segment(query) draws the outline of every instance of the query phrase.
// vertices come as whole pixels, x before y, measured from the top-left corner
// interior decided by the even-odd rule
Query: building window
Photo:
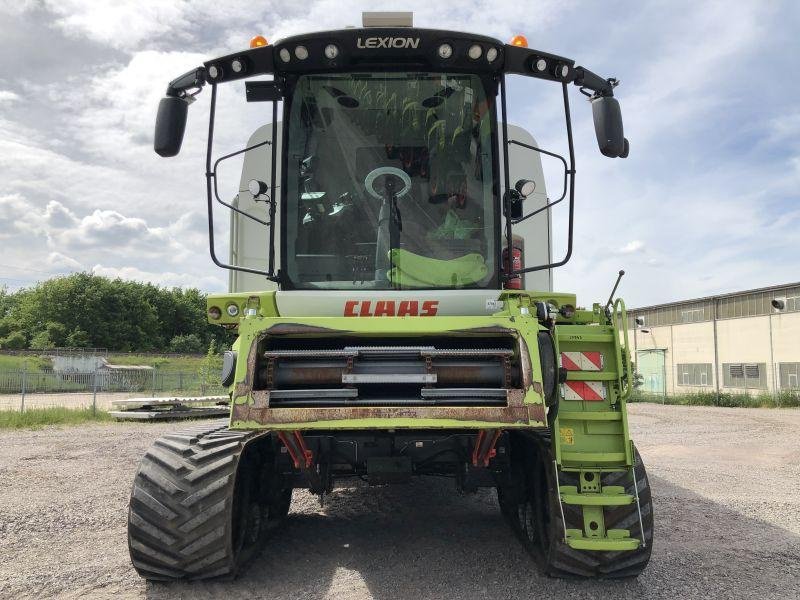
[[[703,308],[696,308],[694,309],[681,310],[680,316],[681,323],[686,323],[699,322],[703,320]]]
[[[779,385],[780,389],[796,389],[800,388],[800,363],[779,363]]]
[[[710,363],[697,363],[693,364],[677,364],[678,375],[677,380],[679,386],[709,386],[713,383],[712,366]]]
[[[800,296],[786,297],[786,311],[800,311]]]
[[[723,363],[723,386],[729,388],[752,389],[767,389],[766,363]]]

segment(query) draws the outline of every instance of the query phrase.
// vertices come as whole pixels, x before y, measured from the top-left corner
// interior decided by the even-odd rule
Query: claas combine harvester
[[[450,476],[462,492],[495,487],[500,511],[544,574],[567,577],[626,577],[639,575],[648,562],[652,545],[652,502],[645,469],[630,438],[625,406],[632,384],[624,304],[619,299],[580,308],[574,294],[551,292],[550,270],[566,263],[571,255],[575,168],[568,91],[573,83],[590,101],[599,147],[606,157],[628,156],[614,79],[604,79],[564,57],[528,48],[520,35],[508,45],[486,36],[412,27],[410,13],[365,13],[363,27],[294,36],[272,44],[257,36],[248,50],[213,59],[171,82],[158,110],[154,150],[164,157],[179,153],[191,101],[205,86],[211,89],[206,172],[212,260],[231,272],[230,292],[208,298],[208,320],[237,332],[238,338],[224,357],[222,379],[232,398],[230,420],[163,436],[144,455],[133,484],[128,523],[129,550],[136,570],[147,579],[204,578],[236,574],[289,512],[293,488],[305,488],[322,497],[343,479],[358,477],[374,485],[402,483],[417,475]],[[542,150],[528,133],[507,123],[507,76],[533,78],[562,91],[568,155]],[[245,148],[216,158],[212,143],[219,86],[258,76],[245,82],[246,101],[262,103],[261,123]],[[567,252],[561,261],[550,257],[550,213],[560,201],[568,211]],[[222,262],[214,248],[214,207],[219,203],[231,211],[230,261]],[[220,196],[220,168],[233,158],[243,162],[235,198]],[[563,168],[563,189],[550,200],[544,189],[541,156]]]

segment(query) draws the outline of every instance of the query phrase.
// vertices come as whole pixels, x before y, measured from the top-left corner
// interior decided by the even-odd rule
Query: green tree
[[[176,337],[187,351],[199,352],[213,341],[219,347],[230,343],[233,335],[223,328],[209,324],[206,317],[206,295],[196,289],[164,288],[152,284],[103,278],[89,273],[76,273],[42,282],[33,287],[11,293],[0,287],[0,340],[6,340],[17,331],[26,340],[21,347],[27,347],[29,340],[61,346],[84,347],[102,347],[119,351],[168,351]],[[7,344],[20,344],[20,336],[15,336]]]
[[[207,352],[200,369],[200,376],[201,388],[204,392],[211,385],[215,383],[214,378],[217,374],[216,366],[218,361],[216,342],[213,338],[208,347]]]
[[[50,349],[55,347],[55,345],[51,339],[48,331],[44,330],[35,334],[31,339],[28,346],[32,349]]]
[[[66,346],[74,348],[82,348],[89,347],[89,336],[87,332],[81,329],[75,329],[67,336],[66,341]]]
[[[15,350],[27,348],[27,340],[24,334],[19,331],[11,333],[0,341],[0,348]]]
[[[200,337],[194,333],[188,334],[180,334],[173,337],[170,342],[169,347],[169,351],[174,353],[195,354],[202,352],[203,347],[203,343]]]

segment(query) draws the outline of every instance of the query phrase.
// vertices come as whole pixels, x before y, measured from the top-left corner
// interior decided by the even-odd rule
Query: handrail
[[[614,301],[611,313],[612,324],[615,332],[615,347],[617,354],[617,380],[620,396],[620,400],[627,401],[631,394],[632,390],[632,368],[629,351],[629,342],[627,326],[627,314],[625,304],[621,297]],[[624,340],[624,346],[620,341],[620,332]]]

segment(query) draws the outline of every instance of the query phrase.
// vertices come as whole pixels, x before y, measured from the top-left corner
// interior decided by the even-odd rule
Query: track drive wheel
[[[267,433],[228,430],[226,421],[191,428],[159,438],[143,457],[134,481],[128,516],[128,543],[132,562],[140,576],[150,580],[199,579],[222,576],[234,576],[258,551],[268,531],[288,514],[292,491],[273,472],[274,461]]]
[[[571,549],[565,542],[551,448],[548,437],[532,442],[537,452],[527,471],[524,499],[517,504],[516,518],[510,509],[501,502],[501,509],[525,547],[546,575],[564,578],[626,578],[638,576],[648,564],[652,550],[653,532],[653,512],[651,492],[645,468],[638,450],[635,450],[635,474],[637,481],[646,546],[630,551],[588,551]],[[636,503],[624,506],[605,508],[605,524],[608,529],[628,529],[634,538],[642,539]],[[634,495],[634,485],[628,472],[604,473],[602,481],[603,486],[623,486],[626,493]],[[582,507],[563,504],[564,518],[568,529],[583,529]],[[578,486],[578,474],[559,472],[559,484]],[[502,501],[501,489],[498,494]]]

